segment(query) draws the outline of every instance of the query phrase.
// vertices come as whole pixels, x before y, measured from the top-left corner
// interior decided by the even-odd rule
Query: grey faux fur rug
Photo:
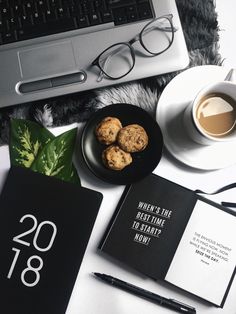
[[[93,112],[104,106],[114,103],[129,103],[140,106],[152,114],[154,114],[158,100],[166,84],[179,72],[175,72],[165,75],[158,76],[113,87],[69,95],[41,101],[1,109],[0,114],[0,145],[8,143],[9,133],[9,122],[12,117],[28,119],[37,121],[46,126],[57,126],[69,124],[75,122],[82,122],[87,120]],[[218,51],[218,26],[214,0],[176,0],[189,53],[190,61],[189,67],[208,64],[221,65],[222,61]]]

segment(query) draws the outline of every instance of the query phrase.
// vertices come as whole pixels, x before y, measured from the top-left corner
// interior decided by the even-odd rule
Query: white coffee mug
[[[236,84],[228,81],[219,81],[221,82],[212,83],[200,90],[193,101],[187,107],[184,112],[183,119],[184,126],[189,137],[197,143],[205,145],[210,145],[216,143],[236,140]]]

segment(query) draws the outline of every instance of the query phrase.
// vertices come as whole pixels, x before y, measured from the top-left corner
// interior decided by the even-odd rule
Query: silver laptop
[[[8,106],[93,89],[139,79],[182,69],[188,65],[189,59],[175,1],[170,0],[35,0],[21,0],[17,1],[0,1],[0,107]],[[147,23],[157,17],[169,15],[173,14],[174,35],[172,44],[166,51],[158,55],[145,53],[141,43],[136,39],[132,45],[134,51],[135,63],[131,72],[117,79],[113,79],[101,74],[101,69],[92,63],[104,50],[112,45],[122,42],[128,42],[140,33]]]

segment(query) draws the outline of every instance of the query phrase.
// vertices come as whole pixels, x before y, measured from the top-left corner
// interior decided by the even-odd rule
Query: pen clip
[[[184,306],[186,309],[186,311],[189,310],[193,311],[192,312],[192,313],[196,313],[196,309],[195,308],[184,303],[174,299],[168,299],[176,303],[177,304],[181,305],[179,306]]]

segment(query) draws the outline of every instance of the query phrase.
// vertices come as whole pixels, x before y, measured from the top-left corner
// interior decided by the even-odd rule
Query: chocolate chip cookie
[[[117,138],[117,142],[120,148],[127,152],[131,153],[136,152],[143,151],[146,147],[148,144],[148,136],[146,132],[143,127],[137,124],[132,124],[124,127],[119,131]]]
[[[131,154],[124,151],[118,146],[116,145],[111,145],[103,151],[102,155],[102,159],[105,166],[110,169],[115,170],[122,170],[132,162],[132,158]]]
[[[95,132],[97,139],[103,144],[109,145],[115,142],[117,137],[118,132],[119,132],[122,127],[122,125],[119,119],[115,117],[105,117],[97,126]]]

